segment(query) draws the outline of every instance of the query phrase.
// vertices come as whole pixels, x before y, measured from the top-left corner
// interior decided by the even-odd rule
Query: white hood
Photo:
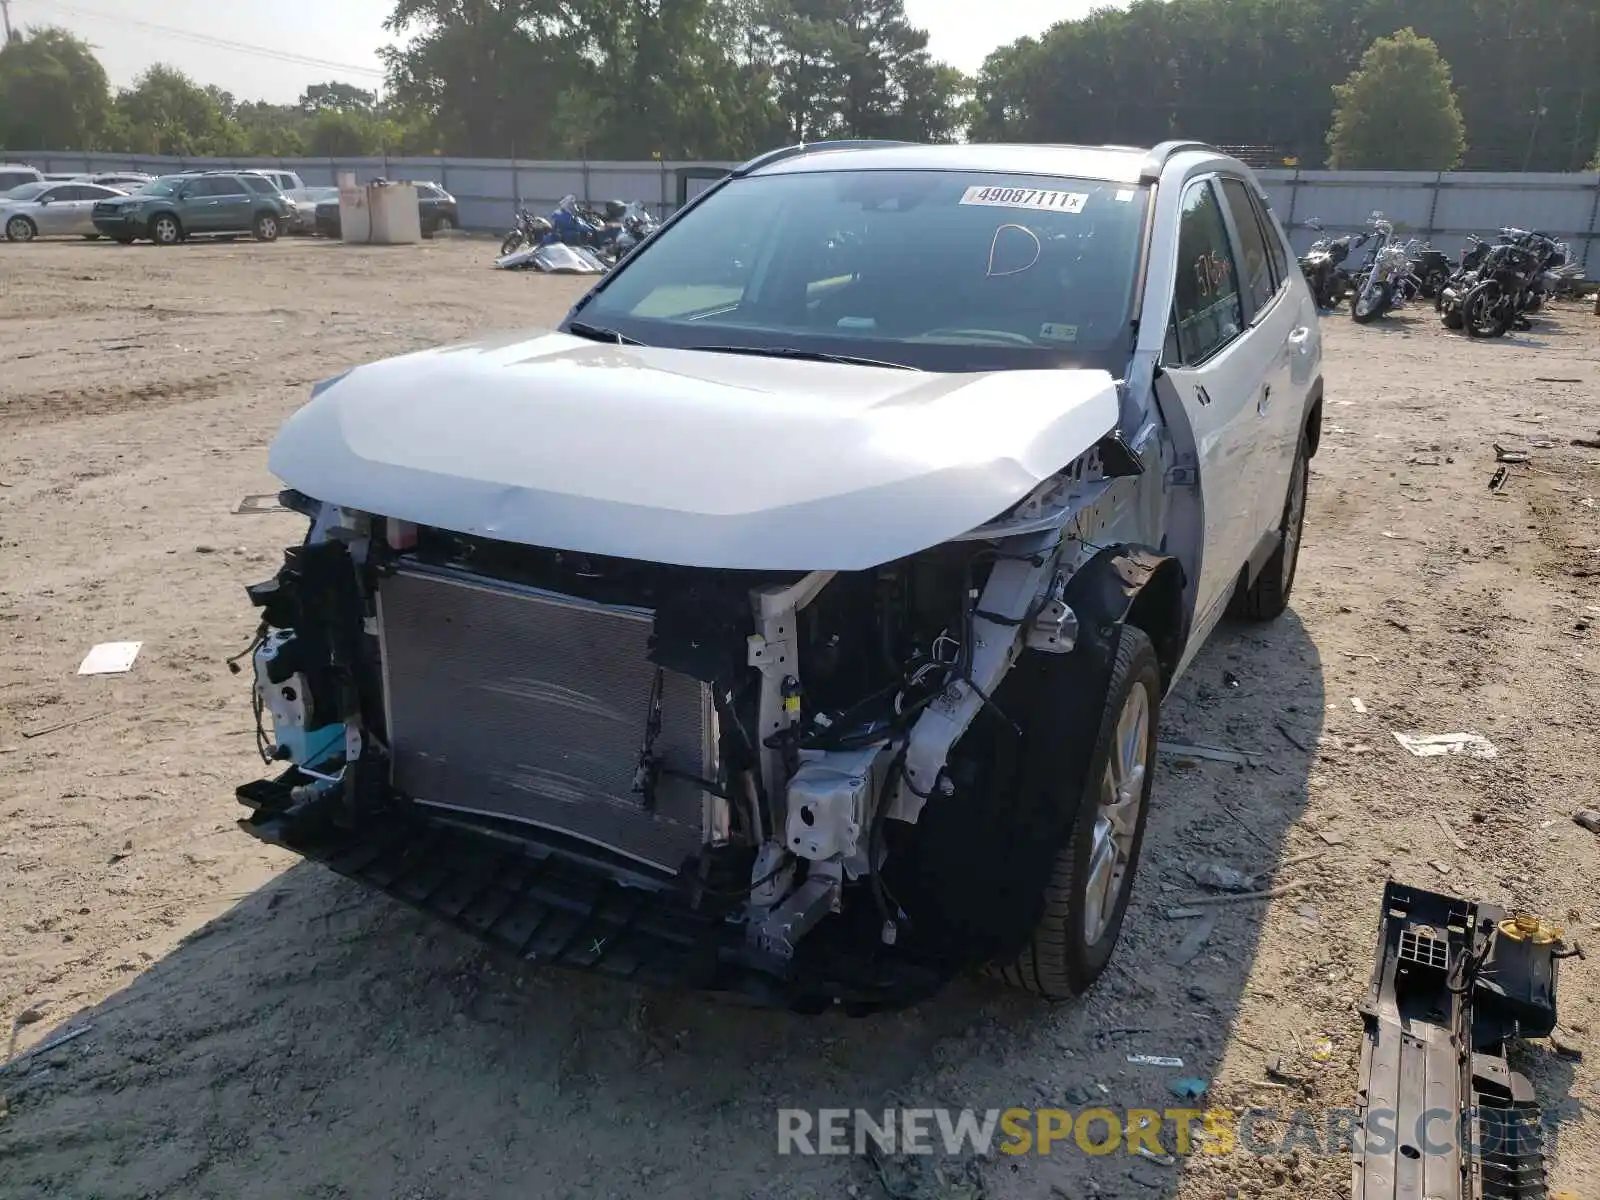
[[[951,375],[651,347],[611,346],[557,333],[536,333],[420,352],[363,366],[318,389],[310,403],[289,419],[272,444],[268,466],[286,484],[315,499],[447,530],[525,544],[687,566],[771,570],[858,570],[887,562],[960,535],[1001,513],[1112,430],[1118,413],[1114,382],[1104,371],[1010,371]]]

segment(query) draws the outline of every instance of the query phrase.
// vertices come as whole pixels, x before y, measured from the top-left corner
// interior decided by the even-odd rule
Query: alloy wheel
[[[1091,836],[1088,868],[1085,875],[1084,932],[1086,943],[1092,946],[1104,936],[1126,882],[1145,795],[1145,780],[1150,764],[1152,737],[1150,727],[1151,700],[1145,686],[1131,687],[1116,721],[1114,740],[1098,790],[1099,806]]]

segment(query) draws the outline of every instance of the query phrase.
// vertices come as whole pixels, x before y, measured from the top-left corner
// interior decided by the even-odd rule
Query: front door
[[[77,189],[72,185],[62,184],[40,193],[32,215],[38,232],[41,236],[66,234],[72,232],[73,214],[72,196]]]
[[[1260,448],[1262,385],[1270,373],[1273,353],[1249,333],[1236,262],[1218,189],[1211,178],[1190,182],[1182,198],[1173,311],[1161,362],[1162,394],[1180,406],[1193,435],[1195,485],[1202,504],[1203,543],[1198,564],[1189,564],[1195,588],[1190,646],[1198,646],[1218,620],[1261,534],[1256,473]]]

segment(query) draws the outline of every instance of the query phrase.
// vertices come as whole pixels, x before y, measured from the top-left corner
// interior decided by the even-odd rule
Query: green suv
[[[196,235],[252,233],[260,241],[273,241],[292,224],[290,203],[274,183],[263,176],[240,172],[208,172],[161,177],[134,194],[96,203],[91,216],[96,231],[124,245],[142,237],[161,245],[171,245]]]

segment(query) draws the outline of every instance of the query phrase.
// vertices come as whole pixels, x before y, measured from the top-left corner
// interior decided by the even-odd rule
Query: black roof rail
[[[1148,184],[1157,182],[1164,166],[1177,153],[1194,150],[1205,151],[1217,154],[1223,153],[1214,146],[1203,142],[1187,140],[1173,140],[1157,144],[1149,151],[1141,168],[1140,177],[1141,182]]]
[[[921,144],[909,141],[886,139],[837,139],[797,144],[776,149],[757,156],[735,168],[730,174],[736,177],[741,177],[765,166],[791,158],[819,151],[865,149],[912,146]]]

